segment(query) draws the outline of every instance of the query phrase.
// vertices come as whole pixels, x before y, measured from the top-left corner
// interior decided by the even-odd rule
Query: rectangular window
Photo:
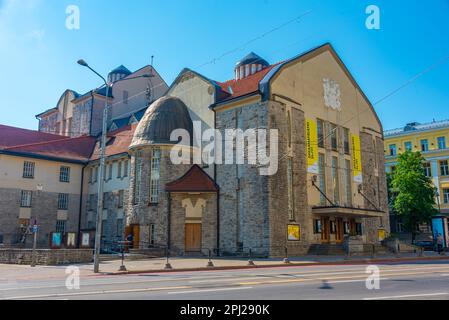
[[[405,142],[404,147],[405,145],[405,151],[408,151],[406,152],[410,151],[410,153],[413,149],[412,143],[410,142]]]
[[[30,179],[34,179],[35,165],[35,163],[34,162],[30,162],[26,161],[24,162],[23,171],[23,178]]]
[[[360,223],[356,223],[356,233],[358,236],[362,236],[363,232],[362,224]]]
[[[392,156],[396,156],[397,154],[397,149],[396,144],[391,144],[389,147],[389,155]]]
[[[445,204],[449,204],[449,188],[445,188],[444,190],[443,188],[443,203]]]
[[[31,208],[32,204],[32,191],[28,191],[22,190],[21,193],[21,207],[24,208]]]
[[[326,194],[326,184],[325,165],[325,155],[320,153],[318,158],[319,170],[319,187],[321,191],[325,194]],[[326,203],[326,199],[324,195],[320,193],[320,205],[325,207]]]
[[[0,244],[3,244],[4,243],[4,239],[3,235],[0,234]]]
[[[442,150],[446,149],[446,141],[445,137],[438,137],[438,147],[441,151]]]
[[[117,219],[117,224],[116,235],[118,240],[120,241],[124,239],[124,220],[122,219]]]
[[[107,201],[108,193],[106,192],[104,193],[103,194],[103,208],[104,210],[108,209],[107,205]]]
[[[322,232],[322,224],[321,219],[318,219],[314,220],[314,233],[317,234],[321,234]]]
[[[427,162],[425,162],[424,165],[424,172],[427,177],[431,177],[432,176],[431,163]]]
[[[108,175],[108,180],[112,180],[113,172],[113,163],[111,163],[108,168],[109,168]]]
[[[289,220],[292,221],[295,219],[294,215],[293,186],[293,172],[292,165],[292,161],[291,157],[288,161],[288,170],[287,174],[288,190],[288,212]]]
[[[159,195],[160,173],[160,169],[161,153],[160,149],[153,149],[152,157],[151,162],[150,188],[150,203],[155,204],[157,204],[159,199]]]
[[[336,222],[334,221],[330,221],[330,233],[332,234],[336,234]]]
[[[89,183],[91,183],[92,185],[94,178],[93,180],[93,175],[94,171],[93,168],[90,168],[89,171]]]
[[[118,193],[118,208],[123,208],[124,204],[124,190],[120,190]]]
[[[70,181],[70,167],[64,167],[64,166],[60,168],[60,178],[59,176],[60,182],[69,183]]]
[[[409,152],[413,151],[413,147],[411,142],[410,141],[406,141],[408,142],[404,143],[405,151],[411,151]]]
[[[135,159],[134,170],[135,171],[134,176],[134,194],[133,198],[134,200],[134,204],[138,204],[140,202],[140,198],[141,178],[141,154],[139,151],[136,155]]]
[[[449,176],[449,169],[448,160],[443,160],[445,161],[440,161],[440,170],[441,176]]]
[[[338,205],[339,205],[340,201],[339,184],[338,164],[338,158],[336,157],[332,157],[332,173],[333,191],[334,191],[333,195],[334,195],[333,199],[335,204]]]
[[[95,184],[98,180],[99,176],[99,168],[97,167],[95,167],[94,174],[94,182]]]
[[[56,233],[58,233],[65,234],[66,230],[66,220],[57,220],[56,227]]]
[[[123,93],[123,102],[124,104],[128,104],[129,94],[130,93],[126,90],[124,90]]]
[[[422,140],[421,141],[421,150],[422,152],[426,152],[429,151],[428,140],[426,139]]]
[[[62,194],[58,194],[58,210],[68,210],[68,202],[69,196],[70,195],[61,193]]]
[[[123,177],[128,177],[128,173],[129,167],[128,169],[129,165],[129,161],[127,160],[125,160],[123,170]]]
[[[332,124],[330,124],[329,127],[329,132],[331,139],[331,147],[333,151],[338,151],[338,129],[336,125]]]
[[[150,224],[149,227],[149,244],[150,246],[154,246],[155,244],[156,233],[155,230],[155,226],[154,224]]]
[[[346,204],[348,207],[352,207],[352,185],[351,168],[351,164],[350,160],[345,160],[345,172],[346,198]]]
[[[350,154],[350,133],[349,129],[345,128],[344,129],[344,153],[348,155]]]
[[[93,211],[95,207],[96,203],[95,205],[95,194],[90,194],[89,196],[88,205],[88,209],[89,211]]]
[[[349,222],[345,221],[343,224],[344,229],[344,233],[345,235],[349,235],[350,233],[350,226]]]
[[[317,121],[317,125],[318,141],[318,147],[323,148],[324,148],[324,124],[322,120],[318,119]]]
[[[117,178],[121,178],[122,176],[122,161],[120,161],[118,162],[117,173]]]

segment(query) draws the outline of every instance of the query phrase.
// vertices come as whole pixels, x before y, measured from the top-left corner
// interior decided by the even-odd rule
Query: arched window
[[[161,150],[158,148],[154,148],[152,154],[151,163],[150,186],[150,203],[153,204],[157,204],[159,199],[160,183],[160,170],[161,154]]]

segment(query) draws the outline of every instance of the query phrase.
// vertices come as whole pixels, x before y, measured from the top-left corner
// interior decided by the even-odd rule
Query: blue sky
[[[416,0],[338,0],[313,1],[303,0],[230,0],[226,1],[204,0],[113,0],[0,0],[0,123],[32,129],[37,129],[36,114],[55,106],[61,94],[68,88],[83,93],[101,84],[95,77],[75,63],[82,57],[104,75],[121,63],[133,71],[149,63],[151,55],[155,55],[155,66],[169,85],[184,67],[190,67],[213,79],[223,81],[233,77],[233,67],[236,61],[252,50],[271,62],[283,60],[323,43],[331,42],[367,95],[373,103],[403,84],[413,76],[449,55],[449,24],[447,18],[449,11],[449,0],[420,1]],[[376,107],[385,129],[396,128],[413,121],[426,122],[436,119],[449,119],[449,60]],[[381,30],[367,30],[365,8],[373,3],[381,9]],[[80,30],[68,30],[65,26],[67,5],[77,5],[80,9]],[[265,33],[307,12],[304,17],[260,38]],[[214,63],[203,64],[229,51],[233,51]],[[247,44],[251,39],[261,38]]]

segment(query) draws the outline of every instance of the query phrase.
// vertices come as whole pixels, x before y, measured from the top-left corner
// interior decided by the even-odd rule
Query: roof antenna
[[[152,55],[151,58],[151,75],[153,75],[153,67],[154,59],[154,55]]]

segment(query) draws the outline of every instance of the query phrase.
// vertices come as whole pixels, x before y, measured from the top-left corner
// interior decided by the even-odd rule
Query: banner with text
[[[361,154],[361,148],[360,137],[356,135],[352,135],[352,140],[353,168],[354,182],[359,183],[359,184],[363,183],[362,169]]]
[[[317,174],[319,173],[318,162],[318,138],[317,125],[316,121],[307,119],[306,122],[306,145],[307,163],[308,173]]]

